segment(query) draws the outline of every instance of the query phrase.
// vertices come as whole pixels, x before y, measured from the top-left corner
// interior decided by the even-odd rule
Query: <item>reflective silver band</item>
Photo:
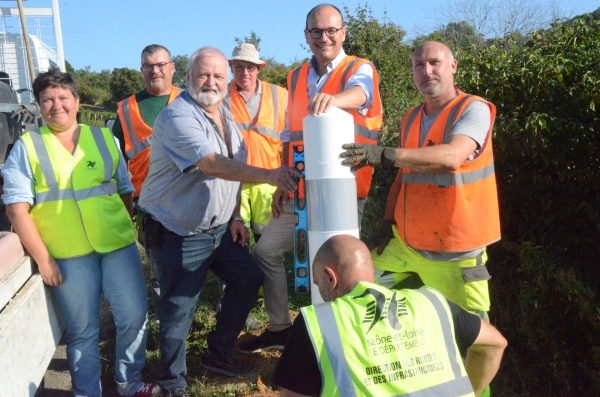
[[[272,129],[265,127],[261,126],[257,126],[251,123],[236,123],[236,124],[240,130],[249,130],[251,129],[258,132],[263,135],[278,139],[280,134],[276,131]]]
[[[45,182],[48,187],[50,192],[58,190],[58,184],[50,159],[49,154],[46,147],[43,139],[42,134],[40,129],[36,129],[30,133],[34,149],[38,159]]]
[[[331,303],[327,302],[322,304],[315,305],[314,307],[327,354],[330,361],[333,372],[336,385],[339,391],[339,396],[350,397],[355,397],[356,393],[351,374],[347,361],[346,361],[341,338]]]
[[[104,164],[104,179],[103,183],[107,183],[111,181],[113,173],[113,160],[103,135],[102,130],[98,127],[90,127],[91,132]]]
[[[378,141],[379,131],[375,130],[370,130],[366,127],[360,125],[354,124],[354,135],[357,136],[376,141]],[[298,131],[290,131],[290,142],[294,142],[303,141],[303,131],[302,130]]]
[[[40,130],[33,130],[30,134],[35,151],[47,186],[49,190],[45,192],[36,192],[35,197],[36,204],[47,202],[65,200],[69,199],[82,200],[89,198],[113,194],[117,192],[117,186],[116,182],[111,182],[114,169],[112,156],[108,148],[101,129],[97,127],[90,127],[91,132],[104,164],[104,180],[102,184],[97,186],[81,189],[74,191],[72,187],[67,189],[59,189],[58,184],[49,154],[43,140]]]
[[[478,170],[459,173],[439,172],[418,172],[402,173],[402,184],[427,185],[433,185],[441,187],[445,187],[470,184],[475,183],[484,179],[488,178],[494,174],[494,164],[492,163],[487,166]]]
[[[473,95],[467,95],[462,99],[453,107],[447,119],[444,131],[443,143],[448,143],[449,139],[450,133],[455,123],[458,111],[461,107],[463,103],[469,99]]]
[[[91,198],[117,193],[117,186],[116,182],[111,182],[89,188],[81,189],[74,191],[71,189],[58,189],[46,192],[36,193],[36,204],[54,201],[58,201],[72,199],[79,201]]]
[[[468,377],[465,376],[458,379],[446,382],[417,391],[393,396],[394,397],[437,397],[441,396],[448,397],[457,397],[473,393],[473,389]]]
[[[347,82],[348,76],[351,70],[356,63],[360,61],[360,58],[357,58],[347,64],[341,79],[340,81],[340,85],[339,92],[344,92],[345,88]]]
[[[359,230],[358,217],[349,215],[353,210],[355,214],[357,211],[355,203],[351,198],[356,197],[356,182],[355,178],[322,178],[324,179],[305,180],[308,211],[308,225],[310,225],[309,231],[320,232],[347,230]]]
[[[290,93],[292,96],[292,98],[295,94],[296,89],[298,80],[300,75],[301,69],[304,67],[302,66],[294,70],[292,73],[290,88],[291,88]]]
[[[425,104],[422,104],[413,109],[413,111],[409,114],[405,115],[405,117],[408,117],[404,132],[403,140],[401,143],[402,147],[405,147],[407,139],[408,139],[408,134],[416,118],[421,111],[424,105]]]
[[[417,291],[425,296],[431,302],[435,309],[439,318],[444,337],[444,341],[452,369],[455,379],[451,381],[413,393],[399,395],[400,396],[421,397],[440,396],[457,397],[474,392],[468,376],[463,376],[461,372],[460,362],[457,360],[463,360],[455,354],[457,351],[450,321],[452,320],[445,309],[441,300],[433,293],[425,289],[418,289]]]
[[[151,145],[151,136],[140,142],[134,132],[129,112],[129,102],[130,96],[123,101],[122,107],[123,111],[124,121],[127,127],[127,132],[131,141],[133,145],[133,149],[126,152],[128,158],[131,159],[146,148]]]
[[[278,114],[279,116],[278,109],[279,107],[277,86],[269,83],[269,85],[271,92],[273,104],[273,118],[274,116],[273,125],[273,130],[277,131],[278,125]]]

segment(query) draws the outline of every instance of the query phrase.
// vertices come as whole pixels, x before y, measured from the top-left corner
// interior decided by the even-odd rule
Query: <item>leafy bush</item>
[[[345,20],[348,28],[345,42],[343,48],[347,54],[362,57],[372,61],[379,75],[380,91],[385,117],[385,125],[393,134],[398,131],[402,117],[409,108],[421,102],[421,99],[413,84],[411,58],[411,48],[403,42],[406,33],[401,27],[386,19],[384,14],[383,23],[374,18],[369,7],[359,5],[352,15],[347,7],[345,7]]]
[[[116,103],[144,89],[145,85],[142,74],[136,70],[128,68],[115,68],[112,72],[112,77],[110,80],[110,89],[113,102]]]
[[[600,249],[598,242],[600,235],[600,120],[598,110],[600,103],[600,22],[580,19],[570,24],[555,25],[552,29],[536,32],[522,45],[522,37],[517,41],[511,37],[490,41],[487,46],[455,52],[460,62],[456,85],[467,92],[482,96],[497,106],[494,145],[504,243],[490,247],[492,318],[510,342],[504,361],[514,364],[502,367],[499,377],[516,389],[511,395],[559,396],[597,395],[600,388],[600,308],[597,302],[600,272]],[[528,241],[518,244],[505,242]]]
[[[507,45],[502,48],[492,46],[458,56],[461,62],[458,75],[458,86],[468,92],[480,95],[496,104],[498,113],[496,121],[494,140],[503,232],[508,239],[530,241],[561,253],[569,253],[577,273],[597,288],[600,277],[600,267],[591,264],[600,260],[600,135],[600,65],[597,58],[600,53],[600,21],[591,22],[587,26],[582,19],[571,25],[563,24],[547,31],[537,31],[525,46]]]
[[[504,380],[504,389],[507,383],[513,390],[511,395],[555,396],[596,395],[600,387],[600,311],[596,294],[577,277],[572,269],[564,269],[564,259],[553,257],[540,247],[530,243],[503,243],[490,248],[490,257],[496,258],[492,266],[494,277],[490,285],[493,304],[492,319],[509,342],[499,380]],[[507,365],[507,360],[519,364],[515,367]]]

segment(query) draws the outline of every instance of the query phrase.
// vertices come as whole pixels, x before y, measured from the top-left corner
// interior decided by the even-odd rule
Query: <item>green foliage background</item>
[[[487,46],[456,51],[461,63],[456,83],[468,92],[480,95],[496,104],[498,113],[494,130],[494,145],[504,242],[490,249],[490,269],[494,277],[491,283],[496,321],[511,345],[507,353],[511,359],[528,366],[518,374],[523,383],[521,391],[533,395],[569,396],[577,394],[596,395],[600,389],[600,308],[597,301],[600,271],[597,264],[600,259],[600,116],[598,110],[600,103],[600,21],[579,19],[571,23],[559,24],[550,29],[535,32],[522,46],[510,37],[493,41]]]

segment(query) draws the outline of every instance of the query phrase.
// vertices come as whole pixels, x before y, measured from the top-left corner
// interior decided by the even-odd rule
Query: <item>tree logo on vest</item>
[[[96,165],[96,161],[94,161],[88,160],[90,161],[86,161],[86,165],[88,170],[95,170],[97,169]]]
[[[370,323],[367,333],[372,329],[377,322],[387,319],[390,325],[396,330],[400,330],[402,326],[399,320],[399,316],[404,316],[408,314],[408,311],[406,305],[406,298],[396,299],[396,292],[394,292],[391,298],[386,298],[384,294],[375,289],[367,288],[361,295],[353,298],[354,299],[358,299],[367,296],[372,296],[375,300],[368,303],[367,306],[367,311],[363,320],[362,323]]]

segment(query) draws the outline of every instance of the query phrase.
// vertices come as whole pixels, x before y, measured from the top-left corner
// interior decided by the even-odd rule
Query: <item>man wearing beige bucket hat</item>
[[[247,164],[254,166],[269,169],[281,167],[281,146],[280,133],[285,128],[287,103],[287,92],[284,88],[259,80],[258,75],[261,70],[266,67],[266,63],[259,58],[259,53],[253,44],[243,43],[235,47],[231,57],[228,61],[234,77],[229,86],[223,102],[226,108],[233,114],[235,122],[242,132],[248,155]],[[245,223],[252,230],[257,242],[271,217],[271,201],[276,188],[268,184],[244,183],[241,195],[240,211]]]

